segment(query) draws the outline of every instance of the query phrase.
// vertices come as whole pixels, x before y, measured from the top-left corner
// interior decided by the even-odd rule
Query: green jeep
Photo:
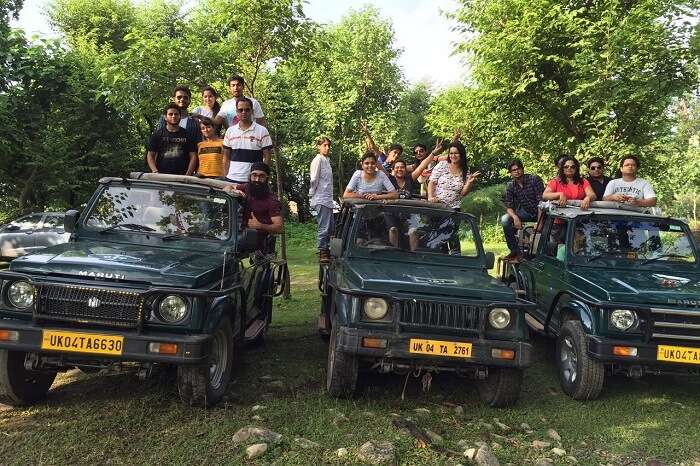
[[[330,333],[327,369],[327,391],[334,396],[351,396],[356,390],[360,370],[406,373],[417,370],[428,372],[455,372],[476,379],[480,395],[488,405],[498,407],[512,405],[519,397],[523,368],[529,366],[531,349],[523,312],[533,306],[516,297],[514,291],[488,275],[487,270],[494,266],[494,253],[485,253],[474,218],[442,205],[416,200],[374,201],[353,199],[343,202],[335,237],[331,239],[331,263],[320,268],[319,284],[322,296],[320,331]]]
[[[262,340],[271,318],[272,298],[278,287],[273,275],[278,264],[274,257],[257,254],[247,268],[241,261],[257,248],[258,239],[255,230],[239,231],[243,200],[223,190],[227,182],[172,175],[133,173],[130,178],[104,178],[83,212],[67,211],[64,230],[72,234],[70,241],[14,260],[7,271],[0,272],[0,402],[15,405],[31,404],[45,397],[58,372],[76,368],[86,371],[113,370],[135,370],[142,378],[150,375],[155,365],[177,366],[177,387],[184,402],[195,405],[214,406],[224,395],[242,344]]]
[[[498,275],[525,298],[538,304],[526,317],[528,325],[538,332],[556,338],[556,358],[561,386],[568,395],[579,400],[596,399],[602,390],[605,375],[622,374],[633,377],[649,374],[700,374],[700,279],[699,256],[696,243],[686,223],[680,220],[653,214],[653,210],[610,202],[594,202],[588,210],[581,210],[579,201],[571,201],[565,207],[543,202],[543,214],[527,240],[524,259],[519,264],[499,260]]]

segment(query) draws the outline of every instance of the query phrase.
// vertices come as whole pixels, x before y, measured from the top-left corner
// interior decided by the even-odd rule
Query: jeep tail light
[[[154,353],[169,355],[173,355],[177,354],[178,349],[178,345],[173,343],[157,343],[153,342],[148,344],[148,348],[149,352]]]
[[[638,354],[638,350],[636,347],[620,346],[613,346],[613,354],[617,356],[630,357],[636,357]]]
[[[387,340],[385,339],[362,337],[362,346],[368,348],[372,348],[383,349],[387,347]]]
[[[4,330],[0,329],[0,341],[18,341],[19,337],[19,332],[17,331]]]
[[[515,352],[514,350],[506,349],[499,349],[495,348],[491,350],[491,354],[492,358],[497,359],[515,360]]]

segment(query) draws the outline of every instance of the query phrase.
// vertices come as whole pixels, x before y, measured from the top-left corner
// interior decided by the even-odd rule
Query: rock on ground
[[[535,440],[531,443],[532,447],[538,449],[547,448],[552,445],[551,444],[550,442]]]
[[[317,443],[302,437],[297,437],[293,440],[297,445],[304,449],[315,449],[320,448],[320,445]]]
[[[246,457],[249,459],[253,459],[262,455],[267,451],[268,445],[265,443],[257,443],[259,444],[254,444],[246,448]]]
[[[254,426],[248,426],[238,430],[234,435],[232,439],[234,444],[238,444],[256,442],[279,443],[282,439],[282,435],[267,429]]]
[[[557,456],[562,457],[566,455],[566,451],[564,449],[560,448],[554,448],[550,451]]]
[[[559,442],[561,441],[561,437],[557,432],[556,430],[552,429],[548,429],[547,434],[548,437],[553,440],[557,442]]]
[[[357,458],[361,461],[376,465],[393,462],[395,458],[395,451],[394,446],[390,442],[384,441],[377,442],[373,441],[369,441],[361,446],[357,454]]]
[[[474,458],[474,462],[479,466],[500,466],[499,461],[487,445],[482,445],[476,452]]]
[[[337,449],[336,452],[337,457],[342,458],[348,455],[348,453],[349,453],[347,448],[342,447],[342,448]]]
[[[553,461],[549,458],[540,458],[535,461],[534,466],[552,466],[554,465]]]

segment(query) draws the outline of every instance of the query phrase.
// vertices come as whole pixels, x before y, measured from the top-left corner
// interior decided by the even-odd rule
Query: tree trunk
[[[277,195],[282,202],[284,190],[281,172],[280,155],[277,145],[273,142],[277,188]],[[286,247],[286,230],[282,231],[280,245],[280,258],[286,262],[287,258]],[[286,276],[287,282],[285,285],[283,296],[284,299],[291,299],[291,293],[289,279],[289,275]],[[283,210],[287,210],[283,206]]]
[[[29,199],[33,192],[34,181],[37,175],[39,167],[36,164],[32,169],[30,176],[27,179],[20,195],[18,202],[20,211],[24,214],[31,211],[31,207],[29,204]]]

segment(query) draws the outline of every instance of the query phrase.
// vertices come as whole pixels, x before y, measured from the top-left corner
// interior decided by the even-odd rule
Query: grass
[[[243,426],[256,425],[281,433],[285,439],[256,460],[254,464],[356,464],[355,451],[367,440],[387,440],[395,444],[398,464],[466,464],[465,457],[453,457],[422,446],[392,425],[396,416],[412,418],[420,427],[434,431],[444,438],[443,446],[461,452],[457,442],[493,441],[484,422],[493,424],[494,417],[514,428],[525,422],[532,426],[533,434],[515,430],[501,434],[510,440],[496,440],[500,445],[494,451],[502,463],[525,464],[547,455],[560,465],[568,462],[531,448],[532,440],[546,440],[546,430],[553,427],[562,437],[561,446],[581,464],[645,464],[651,457],[669,463],[700,461],[699,384],[697,380],[666,377],[644,378],[638,381],[617,377],[609,379],[600,400],[586,403],[575,402],[562,393],[555,375],[551,342],[536,339],[534,365],[527,370],[520,402],[515,408],[498,410],[483,407],[471,382],[451,375],[436,375],[427,394],[422,391],[420,379],[409,377],[402,400],[405,377],[394,375],[372,375],[364,380],[360,396],[352,400],[335,400],[324,394],[326,346],[315,331],[319,303],[312,233],[301,227],[290,241],[289,258],[292,281],[292,300],[276,300],[272,329],[264,346],[246,351],[242,367],[236,373],[225,402],[210,411],[182,406],[177,396],[171,371],[142,383],[129,374],[98,376],[74,371],[60,376],[45,402],[25,409],[0,406],[0,463],[15,464],[99,463],[120,464],[149,463],[213,463],[246,464],[244,448],[231,442],[232,435]],[[321,444],[319,449],[304,450],[292,440],[300,436]],[[341,460],[334,452],[343,446],[351,453]],[[503,252],[502,245],[489,244],[487,249]],[[414,409],[427,408],[431,414],[420,415]],[[464,407],[464,416],[454,412],[457,405]],[[254,412],[255,404],[265,408]]]

